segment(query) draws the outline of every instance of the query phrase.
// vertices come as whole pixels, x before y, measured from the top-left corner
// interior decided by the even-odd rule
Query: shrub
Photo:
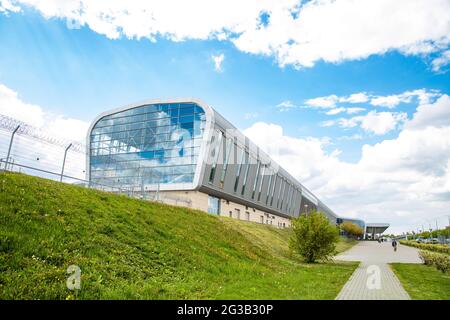
[[[427,251],[420,250],[419,252],[419,256],[423,263],[423,264],[428,265],[432,265],[433,263],[432,258],[432,253]]]
[[[422,250],[419,251],[419,256],[422,261],[425,265],[434,266],[439,270],[444,273],[449,272],[450,270],[450,257],[444,254],[430,252]]]
[[[337,228],[329,222],[328,218],[322,213],[312,212],[309,216],[302,215],[292,220],[292,224],[293,234],[290,240],[290,248],[302,256],[306,263],[312,263],[318,260],[329,260],[335,254],[336,244],[339,238],[339,233]]]
[[[442,253],[450,254],[450,248],[448,245],[436,244],[432,244],[420,243],[415,241],[409,240],[401,240],[400,243],[409,246],[415,247],[419,249],[425,250]]]
[[[437,269],[444,273],[445,273],[450,271],[450,259],[448,256],[441,254],[435,254],[434,264]]]

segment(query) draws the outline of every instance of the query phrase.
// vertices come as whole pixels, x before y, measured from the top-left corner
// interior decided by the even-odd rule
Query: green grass
[[[412,299],[419,300],[450,300],[450,274],[439,271],[433,267],[420,264],[412,264],[395,263],[391,264],[392,268],[407,292],[408,292]]]
[[[291,255],[288,249],[288,241],[291,231],[214,216],[199,211],[143,201],[15,173],[0,173],[0,299],[67,299],[75,296],[66,287],[66,270],[69,265],[78,265],[82,270],[81,287],[74,298],[84,299],[334,299],[355,268],[355,263],[304,264]]]

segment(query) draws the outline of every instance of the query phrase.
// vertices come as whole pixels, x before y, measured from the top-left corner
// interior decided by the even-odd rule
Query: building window
[[[269,177],[269,180],[267,190],[266,200],[265,202],[267,206],[268,202],[270,195],[270,191],[272,186],[273,178],[273,174],[271,173]]]
[[[231,150],[233,143],[232,139],[227,139],[226,142],[226,149],[224,155],[224,160],[221,174],[220,179],[220,187],[223,188],[224,184],[225,176],[226,178],[226,173],[229,161],[230,154],[232,153]]]
[[[261,224],[264,224],[264,216],[262,215],[261,214],[260,219]]]
[[[246,158],[247,160],[245,166],[246,166],[244,175],[243,184],[241,192],[241,195],[244,195],[245,193],[245,189],[247,181],[250,165],[250,158],[247,152]]]
[[[254,183],[253,185],[252,194],[251,198],[254,199],[255,195],[256,188],[260,177],[260,173],[261,163],[258,159],[257,164],[257,169]]]
[[[220,215],[220,199],[216,197],[208,195],[208,213]]]
[[[277,206],[275,207],[279,208],[280,202],[281,197],[283,193],[283,189],[285,184],[284,180],[281,178],[279,189],[278,197],[277,202]]]
[[[286,212],[288,211],[289,201],[289,196],[291,191],[291,187],[293,187],[288,183],[287,185],[285,197],[284,196],[285,200],[285,205],[284,207]]]
[[[241,159],[238,165],[238,167],[236,173],[234,188],[234,192],[237,192],[238,185],[242,167],[245,162],[246,164],[246,158],[248,158],[248,153],[242,151]]]
[[[250,221],[250,213],[248,212],[246,212],[246,220],[249,221]]]
[[[275,190],[278,179],[278,174],[276,177],[275,175],[274,182],[272,188],[271,195],[270,206],[273,206],[273,202],[274,198]]]
[[[163,103],[159,104],[142,105],[102,117],[93,127],[90,133],[89,149],[90,147],[89,170],[91,182],[101,184],[126,188],[137,186],[142,186],[152,188],[159,184],[192,183],[194,176],[206,121],[206,117],[202,108],[192,103]]]
[[[220,147],[221,147],[224,134],[222,131],[219,131],[219,136],[216,143],[215,147],[214,147],[211,155],[212,157],[211,172],[210,170],[209,182],[212,183],[213,183],[217,165],[218,160],[220,152]]]
[[[232,218],[232,211],[229,211],[229,217]]]
[[[236,208],[235,210],[236,216],[237,219],[240,220],[240,210]]]
[[[266,167],[267,166],[263,165],[261,173],[261,177],[259,186],[258,195],[258,199],[256,200],[260,201],[261,199],[262,188],[264,180],[265,175]]]

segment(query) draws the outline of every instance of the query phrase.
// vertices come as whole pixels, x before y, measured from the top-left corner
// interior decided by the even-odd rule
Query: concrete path
[[[400,245],[395,253],[390,243],[379,243],[375,241],[362,241],[347,251],[335,257],[336,260],[351,261],[360,261],[361,263],[341,290],[336,299],[339,300],[408,300],[410,298],[387,263],[401,262],[399,263],[421,263],[417,249],[410,247]]]

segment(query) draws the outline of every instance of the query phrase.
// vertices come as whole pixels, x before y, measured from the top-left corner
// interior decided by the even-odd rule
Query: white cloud
[[[326,96],[307,99],[305,102],[306,107],[317,108],[333,108],[337,110],[327,112],[327,114],[336,114],[333,112],[343,112],[342,106],[339,104],[346,103],[364,103],[369,102],[371,105],[390,108],[394,108],[401,103],[410,103],[417,99],[421,105],[431,102],[441,95],[438,90],[416,89],[417,90],[406,91],[402,93],[383,96],[379,95],[372,95],[365,93],[355,93],[348,96],[338,96],[334,94]],[[358,107],[347,107],[345,111],[350,114],[353,113],[357,113],[365,110],[364,108]]]
[[[359,107],[350,107],[345,109],[348,114],[352,114],[359,113],[366,110],[365,108]]]
[[[37,127],[42,127],[45,123],[43,110],[38,106],[31,104],[26,103],[20,100],[17,93],[11,89],[0,83],[0,114],[2,114],[25,122]]]
[[[399,94],[384,96],[375,96],[370,100],[370,104],[374,106],[378,106],[390,108],[394,108],[401,103],[408,103],[412,102],[413,98],[417,98],[420,104],[424,104],[429,103],[435,98],[441,95],[438,91],[434,90],[418,89],[417,90],[402,92],[404,93]]]
[[[358,103],[364,103],[368,101],[369,99],[369,97],[366,93],[362,92],[360,93],[354,93],[347,97],[342,97],[338,100],[341,102]]]
[[[350,108],[342,107],[336,107],[326,112],[326,115],[335,115],[341,113],[354,114],[359,113],[366,110],[365,108],[359,107],[348,107]]]
[[[405,103],[410,102],[411,98],[411,96],[396,95],[392,95],[388,96],[381,96],[373,98],[372,99],[370,103],[375,106],[387,107],[388,108],[393,108],[395,107],[402,102]]]
[[[437,54],[446,50],[450,41],[450,15],[450,2],[446,0],[314,0],[302,3],[297,0],[248,0],[244,2],[239,0],[219,1],[200,0],[188,1],[150,1],[130,0],[126,1],[78,0],[55,1],[51,0],[2,0],[2,7],[3,12],[18,10],[9,3],[23,8],[27,5],[39,10],[45,17],[66,19],[87,27],[112,39],[116,39],[122,36],[130,38],[147,38],[155,42],[160,36],[175,41],[190,39],[216,39],[233,42],[237,48],[245,52],[273,56],[281,66],[290,65],[297,67],[311,67],[318,61],[337,63],[348,60],[358,60],[395,50],[405,55],[420,55]],[[263,26],[260,16],[265,12],[269,17]],[[438,59],[434,64],[438,66],[442,63]]]
[[[12,4],[10,0],[0,0],[0,13],[8,14],[8,12],[14,12],[16,13],[21,11],[20,7]]]
[[[290,101],[288,100],[286,100],[280,103],[276,106],[279,110],[283,112],[284,111],[288,111],[292,109],[297,108],[298,106],[294,104]]]
[[[8,116],[24,122],[38,128],[65,139],[84,142],[89,124],[86,122],[71,118],[63,117],[65,116],[51,114],[46,112],[39,106],[27,103],[20,99],[15,91],[0,83],[0,114]]]
[[[326,108],[324,109],[334,108],[339,100],[339,97],[335,95],[330,95],[328,96],[320,97],[309,99],[305,101],[306,106],[318,108]]]
[[[50,140],[69,143],[71,141],[84,143],[89,123],[60,115],[55,115],[47,112],[38,105],[30,104],[21,100],[15,91],[0,83],[0,114],[19,120],[34,127],[33,131],[38,130],[40,135],[46,135]],[[61,171],[65,147],[57,143],[50,143],[45,140],[32,138],[28,135],[19,133],[15,137],[13,146],[11,156],[15,163],[42,169],[59,174]],[[85,153],[70,151],[67,155],[65,170],[65,174],[71,176],[81,179],[85,179]],[[6,158],[7,150],[11,133],[2,129],[0,132],[0,158]],[[40,175],[51,178],[55,178],[55,174],[53,176],[21,168],[27,172]]]
[[[327,115],[335,115],[346,111],[346,108],[342,107],[338,107],[340,108],[334,108],[326,112]]]
[[[441,71],[442,67],[447,66],[450,62],[450,50],[445,50],[447,51],[442,52],[442,54],[438,57],[432,60],[432,69],[433,71],[437,72]]]
[[[353,128],[359,126],[365,131],[371,133],[378,135],[382,135],[387,133],[397,128],[399,124],[404,123],[407,119],[407,113],[383,112],[371,111],[365,115],[361,116],[357,116],[350,118],[341,118],[334,120],[323,121],[320,126],[327,127],[337,125],[343,128]]]
[[[225,58],[224,54],[222,53],[217,55],[212,55],[211,57],[214,63],[214,67],[215,71],[220,73],[223,72],[222,64]]]
[[[450,99],[448,95],[443,95],[433,104],[422,104],[418,106],[417,111],[414,115],[412,120],[408,121],[405,126],[410,129],[417,128],[424,128],[429,126],[440,127],[446,126],[450,126]]]
[[[361,128],[368,132],[371,132],[377,135],[382,135],[396,128],[398,124],[404,122],[407,118],[407,114],[403,113],[381,112],[372,111],[364,116],[358,117],[357,121],[360,121]]]
[[[345,140],[349,141],[354,140],[362,140],[363,138],[364,137],[360,134],[353,134],[355,135],[348,136],[344,136],[338,137],[338,140]]]
[[[319,139],[303,139],[286,136],[281,127],[273,124],[259,123],[244,131],[247,135],[261,147],[277,150],[274,160],[308,187],[331,208],[340,215],[361,218],[368,222],[390,222],[391,226],[389,232],[410,231],[427,221],[434,221],[435,217],[447,216],[450,203],[450,121],[441,121],[441,117],[448,119],[450,107],[450,97],[444,95],[431,105],[422,105],[418,107],[411,122],[407,122],[397,138],[372,145],[363,145],[360,160],[354,163],[341,161],[336,151],[326,152],[324,143]],[[360,139],[358,135],[346,138]],[[434,116],[428,117],[431,112]]]
[[[350,94],[349,96],[338,96],[334,94],[308,99],[305,102],[306,107],[315,108],[324,108],[326,109],[333,108],[338,110],[328,112],[326,113],[331,115],[340,110],[341,113],[345,110],[341,109],[343,103],[368,103],[373,106],[386,107],[391,109],[394,108],[401,103],[409,103],[414,102],[416,98],[420,104],[426,104],[433,101],[442,95],[438,90],[417,89],[403,92],[399,94],[385,95],[386,96],[368,94],[364,92]],[[346,112],[350,114],[363,111],[366,109],[359,107],[347,107]]]

